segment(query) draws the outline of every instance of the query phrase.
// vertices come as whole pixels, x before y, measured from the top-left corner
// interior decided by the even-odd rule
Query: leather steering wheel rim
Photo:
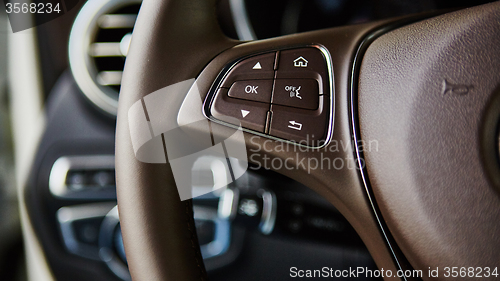
[[[491,25],[500,15],[500,2],[432,18],[420,25],[409,25],[407,29],[399,27],[425,17],[420,16],[331,29],[260,41],[245,43],[229,39],[223,35],[218,25],[215,10],[216,0],[144,0],[137,21],[124,73],[118,111],[116,139],[116,166],[118,203],[122,230],[129,267],[133,280],[206,280],[207,276],[196,237],[191,200],[181,201],[175,183],[170,164],[152,164],[139,161],[135,155],[131,138],[130,108],[139,100],[145,108],[144,97],[169,85],[195,78],[203,99],[221,70],[228,63],[246,55],[288,46],[320,44],[328,49],[333,63],[334,107],[333,141],[353,143],[353,135],[358,139],[383,138],[394,132],[375,122],[373,118],[383,114],[371,104],[383,99],[379,88],[397,84],[398,80],[381,76],[374,80],[372,73],[385,73],[378,65],[383,61],[387,67],[399,60],[390,57],[398,50],[386,47],[403,42],[408,34],[431,32],[443,21],[465,22],[454,35],[466,34],[478,26],[486,28],[484,36],[472,37],[489,43],[486,48],[496,42],[492,35],[500,38],[498,28]],[[386,171],[397,169],[398,164],[389,161],[394,155],[390,153],[360,153],[359,147],[353,146],[342,151],[328,152],[332,157],[351,158],[354,165],[360,164],[355,155],[365,157],[367,166],[362,169],[335,171],[289,171],[282,169],[276,171],[307,185],[331,202],[348,220],[363,240],[379,268],[394,271],[409,268],[404,255],[414,268],[424,269],[428,266],[493,266],[500,258],[498,253],[490,252],[480,255],[477,251],[493,243],[500,244],[498,238],[489,235],[499,227],[491,220],[500,213],[500,202],[495,182],[490,174],[478,174],[481,181],[475,201],[466,201],[477,217],[485,218],[474,226],[488,233],[470,232],[452,237],[456,244],[437,259],[429,258],[429,253],[418,249],[433,230],[440,233],[438,240],[447,235],[440,228],[406,231],[407,224],[401,222],[400,210],[404,207],[395,196],[396,187],[402,182]],[[489,86],[479,89],[487,94],[473,113],[481,119],[485,112],[494,110],[485,105],[484,100],[493,99],[497,94],[490,89],[498,87],[499,78],[495,75],[470,82]],[[466,249],[472,253],[470,265],[462,264],[463,260],[445,257],[457,251],[459,246],[473,240],[474,235],[480,235],[478,245],[468,245]],[[437,217],[445,220],[459,207],[446,203],[440,206],[432,205],[434,212],[444,212]],[[424,200],[413,193],[416,187],[409,183],[402,191],[405,205],[413,199]],[[393,121],[392,102],[383,105],[387,124],[397,124],[402,120]],[[296,156],[292,153],[279,153],[270,151],[263,154],[284,159]],[[375,40],[374,49],[370,44],[375,38],[393,29],[401,33]],[[497,49],[488,52],[492,62],[500,62]],[[483,159],[483,150],[479,149],[469,157]],[[315,157],[315,151],[300,153],[300,157]],[[166,111],[166,117],[176,118],[177,112]],[[414,145],[402,149],[415,155]],[[487,206],[477,207],[477,200],[486,200]],[[255,148],[247,140],[252,136],[246,133],[247,149]],[[499,70],[498,65],[488,64],[492,71]],[[427,203],[408,210],[419,211]],[[446,83],[443,92],[454,95],[453,88],[447,92]],[[491,130],[475,124],[478,131]],[[470,47],[466,41],[462,44],[457,49]],[[360,93],[351,101],[351,94],[357,94],[358,84]],[[412,211],[403,215],[411,221]],[[457,200],[463,200],[464,194],[457,193]],[[169,153],[163,144],[164,159]],[[256,142],[262,143],[267,139],[260,137]],[[457,227],[447,226],[449,231],[455,231]],[[202,114],[200,107],[193,114]],[[362,62],[361,76],[357,71]],[[413,52],[409,46],[405,51]],[[440,50],[450,46],[445,44]],[[222,126],[212,122],[212,126]],[[423,225],[417,221],[416,227]],[[399,173],[409,172],[403,169]]]

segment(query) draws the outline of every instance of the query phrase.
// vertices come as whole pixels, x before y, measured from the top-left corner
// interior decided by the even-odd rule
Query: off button
[[[270,103],[272,91],[273,83],[272,78],[267,80],[257,80],[237,81],[233,83],[228,93],[228,97],[236,98],[253,101],[261,102]]]
[[[311,79],[276,79],[275,86],[275,91],[273,97],[272,103],[275,104],[294,107],[313,110],[317,109],[319,104],[319,96],[318,81]]]

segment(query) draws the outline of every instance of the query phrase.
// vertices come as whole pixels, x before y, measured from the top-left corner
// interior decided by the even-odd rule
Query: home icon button
[[[303,57],[301,56],[297,58],[293,61],[294,63],[294,67],[307,67],[308,65],[308,61]]]

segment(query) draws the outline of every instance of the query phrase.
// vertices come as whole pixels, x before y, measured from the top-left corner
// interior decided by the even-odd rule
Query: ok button
[[[258,91],[257,90],[259,86],[256,86],[248,85],[245,87],[245,91],[248,95],[249,94],[253,93],[258,94]]]
[[[261,102],[270,103],[273,84],[273,80],[269,79],[270,80],[253,80],[237,81],[233,83],[228,92],[228,96],[234,98],[243,99],[253,101]]]

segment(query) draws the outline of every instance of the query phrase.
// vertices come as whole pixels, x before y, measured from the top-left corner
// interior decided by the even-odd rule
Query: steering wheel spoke
[[[486,102],[499,82],[498,74],[463,83],[458,78],[466,76],[456,64],[448,69],[439,69],[466,57],[467,50],[473,49],[478,59],[466,60],[471,70],[481,63],[499,74],[498,29],[493,23],[498,22],[500,5],[496,3],[428,19],[421,23],[410,24],[431,16],[422,15],[305,33],[259,41],[241,42],[227,39],[219,29],[214,11],[215,1],[185,0],[145,0],[138,18],[126,64],[120,97],[117,128],[116,163],[119,209],[124,242],[131,274],[134,280],[193,280],[207,278],[196,238],[190,198],[197,195],[191,190],[193,171],[199,158],[216,159],[226,177],[213,186],[218,189],[236,180],[249,166],[270,169],[304,184],[331,202],[349,222],[360,236],[379,267],[394,272],[412,267],[426,270],[428,266],[454,266],[452,262],[464,260],[448,258],[464,242],[474,243],[471,230],[457,235],[462,226],[453,227],[444,223],[460,205],[450,203],[448,209],[425,196],[434,185],[440,187],[435,193],[444,198],[447,184],[431,185],[419,171],[427,171],[418,160],[418,151],[431,153],[424,139],[414,149],[410,136],[420,140],[414,133],[403,129],[416,128],[418,132],[430,127],[440,108],[451,109],[453,102],[432,107],[428,102],[443,98],[466,99],[473,90],[484,97],[461,102],[477,104],[473,113],[475,120],[484,114]],[[478,161],[476,176],[485,179],[481,195],[491,194],[487,206],[471,208],[484,215],[481,226],[484,231],[497,215],[500,206]],[[448,226],[425,229],[425,219],[413,221],[412,216],[424,212],[424,206],[440,214],[434,222]],[[422,95],[422,87],[436,79],[444,81],[442,93],[434,98]],[[457,244],[449,251],[430,243],[442,241],[452,227]],[[441,136],[448,140],[453,134],[445,129],[448,122],[429,130],[434,140]],[[474,266],[488,265],[499,256],[496,252],[483,256],[475,255]],[[496,235],[489,235],[470,250],[474,253],[488,244],[498,242]],[[459,25],[457,31],[448,36],[440,23],[446,19]],[[487,56],[459,38],[486,46]],[[414,110],[412,97],[421,98],[423,109]],[[429,256],[433,247],[443,251],[438,260]],[[470,35],[479,25],[486,34]],[[485,199],[480,196],[467,201],[471,205]],[[469,130],[483,130],[477,121]],[[464,191],[454,193],[457,199],[465,197]],[[454,56],[449,60],[439,59],[442,54]],[[436,229],[441,236],[429,237]],[[445,39],[431,35],[439,31]],[[417,124],[427,114],[424,125]],[[421,201],[410,203],[415,196]],[[421,72],[411,72],[414,66]],[[399,64],[405,67],[402,75]],[[425,50],[435,51],[426,55]]]

